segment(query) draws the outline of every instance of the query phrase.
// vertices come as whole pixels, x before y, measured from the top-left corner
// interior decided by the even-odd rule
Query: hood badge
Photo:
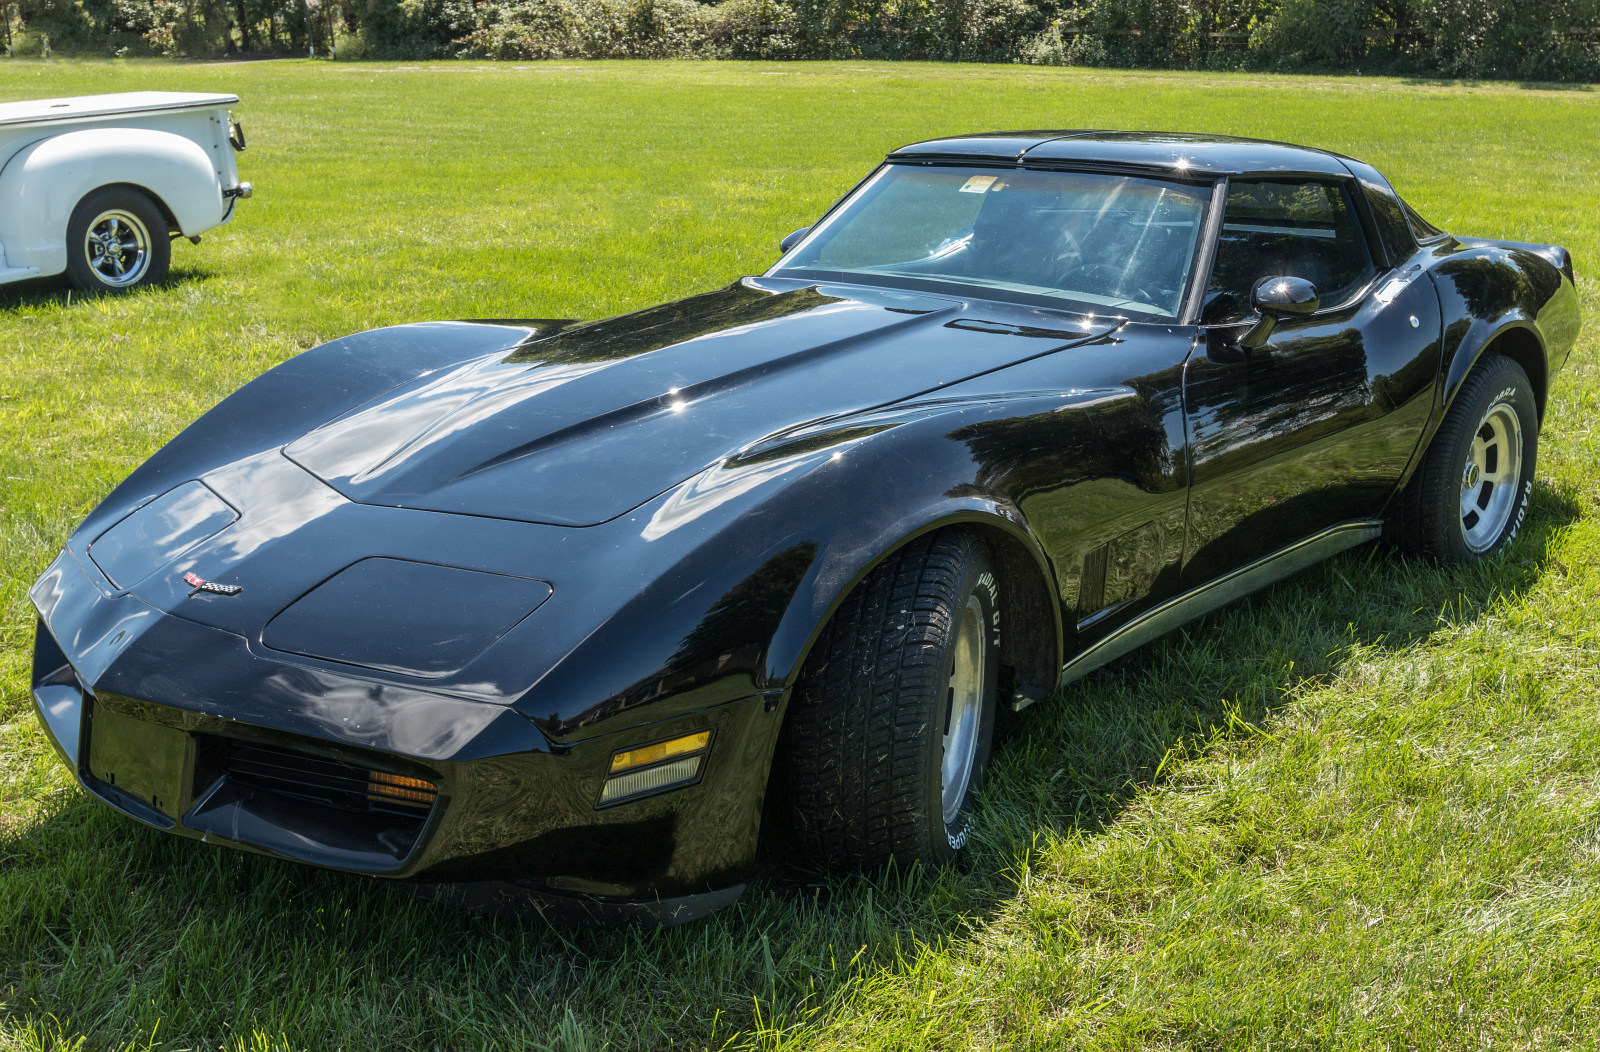
[[[184,572],[183,577],[184,581],[192,587],[191,596],[204,592],[228,596],[236,595],[242,592],[242,586],[225,584],[208,581],[191,572]]]

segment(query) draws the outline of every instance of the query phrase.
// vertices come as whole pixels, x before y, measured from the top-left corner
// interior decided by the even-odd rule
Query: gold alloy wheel
[[[963,609],[955,646],[948,690],[941,770],[941,789],[943,818],[947,826],[953,825],[958,818],[971,781],[976,760],[982,715],[987,653],[987,633],[983,609],[977,595],[969,595]]]
[[[1472,439],[1462,471],[1460,494],[1460,521],[1466,546],[1474,553],[1486,551],[1499,540],[1514,510],[1522,467],[1523,443],[1520,418],[1511,403],[1499,400],[1486,411]]]

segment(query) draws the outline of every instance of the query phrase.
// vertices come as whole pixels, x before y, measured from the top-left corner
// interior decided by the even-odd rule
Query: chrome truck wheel
[[[149,270],[151,236],[147,227],[138,217],[124,209],[109,209],[90,221],[82,247],[88,265],[102,284],[115,288],[129,287],[138,283]]]
[[[170,262],[170,243],[167,221],[150,197],[132,187],[105,187],[88,195],[77,205],[68,225],[68,277],[76,287],[85,291],[117,292],[163,280]]]

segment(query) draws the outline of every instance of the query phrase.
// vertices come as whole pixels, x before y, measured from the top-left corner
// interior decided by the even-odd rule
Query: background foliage
[[[1566,81],[1600,80],[1600,0],[608,0],[606,0],[4,0],[17,50],[205,56],[343,51],[344,57],[406,58],[466,57],[519,60],[589,58],[900,59],[1130,67],[1382,72],[1452,77]]]

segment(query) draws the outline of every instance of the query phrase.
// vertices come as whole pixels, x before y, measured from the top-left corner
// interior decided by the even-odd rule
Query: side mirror
[[[1283,276],[1262,278],[1252,289],[1251,304],[1259,319],[1240,340],[1240,345],[1248,350],[1262,346],[1270,336],[1279,320],[1313,314],[1320,308],[1320,298],[1314,285],[1305,279]]]
[[[808,226],[797,229],[782,239],[779,246],[781,253],[786,253],[806,235],[810,231],[811,227]]]

